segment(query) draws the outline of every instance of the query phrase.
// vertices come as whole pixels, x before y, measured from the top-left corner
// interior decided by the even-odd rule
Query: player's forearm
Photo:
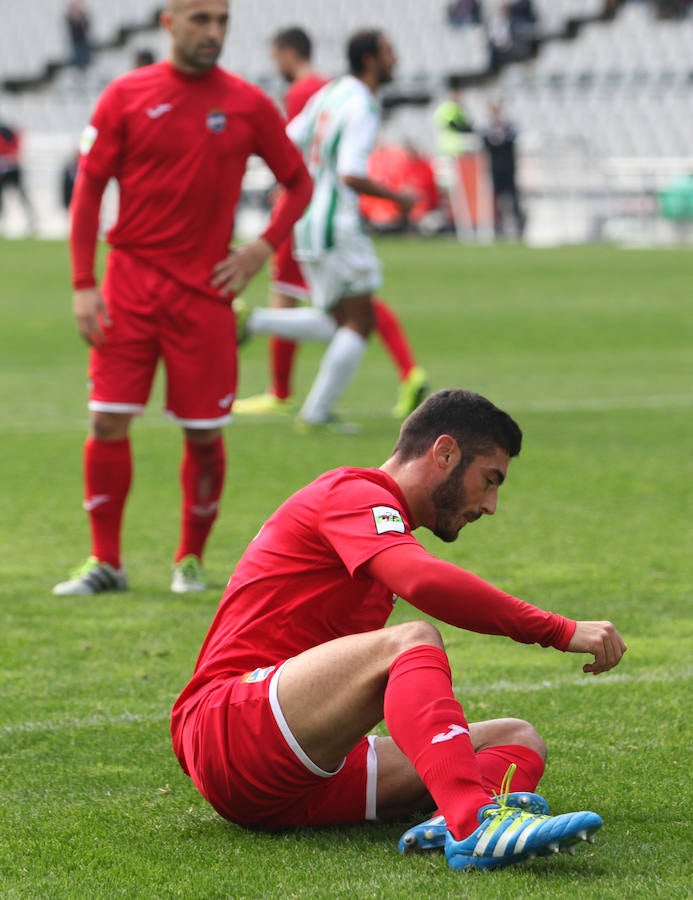
[[[302,163],[291,178],[282,184],[282,189],[273,208],[268,226],[261,236],[275,249],[289,236],[294,225],[302,215],[310,200],[313,188],[312,181],[306,167]]]
[[[90,175],[84,171],[80,171],[75,184],[70,210],[71,220],[69,241],[72,271],[72,284],[75,289],[91,288],[96,284],[94,266],[99,226],[99,214],[102,197],[107,181]]]
[[[364,177],[351,175],[343,175],[342,179],[346,185],[357,193],[389,200],[399,205],[402,200],[402,195],[398,192],[392,190],[384,185],[374,181],[368,177]]]
[[[477,576],[450,563],[438,559],[423,549],[410,546],[387,550],[372,559],[369,565],[370,574],[382,581],[393,591],[425,613],[454,626],[479,633],[504,635],[522,643],[535,643],[566,650],[575,630],[575,622],[557,614],[542,610],[500,590]]]

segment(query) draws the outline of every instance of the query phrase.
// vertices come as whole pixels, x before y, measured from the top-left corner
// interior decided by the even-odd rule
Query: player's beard
[[[222,48],[220,44],[210,44],[197,45],[192,52],[184,57],[186,63],[190,68],[201,72],[209,70],[215,66],[220,55]]]
[[[476,513],[469,511],[466,517],[463,511],[467,501],[462,484],[463,477],[470,460],[463,457],[446,479],[433,491],[432,498],[436,515],[435,526],[432,531],[437,537],[446,542],[453,542],[457,539],[460,529],[467,522],[479,517]],[[465,517],[465,521],[460,522],[460,517]]]

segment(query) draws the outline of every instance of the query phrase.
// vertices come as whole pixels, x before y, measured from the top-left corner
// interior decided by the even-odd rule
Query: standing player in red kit
[[[55,586],[55,594],[87,594],[127,588],[120,557],[121,519],[132,479],[129,425],[147,402],[159,357],[163,358],[167,372],[166,413],[184,429],[181,539],[175,555],[172,590],[180,593],[205,588],[200,565],[205,544],[217,513],[225,475],[225,452],[221,429],[230,420],[236,385],[235,319],[230,303],[235,291],[242,289],[289,233],[309,200],[313,185],[298,152],[285,134],[285,123],[270,99],[258,89],[216,66],[228,25],[228,0],[168,0],[161,22],[171,35],[170,60],[135,70],[113,81],[102,94],[82,141],[82,155],[72,206],[71,250],[75,316],[79,333],[90,345],[90,432],[84,448],[85,505],[91,523],[91,557],[70,579]],[[241,249],[231,250],[234,216],[247,160],[252,153],[262,156],[283,188],[266,231]],[[118,220],[107,236],[111,246],[101,291],[96,284],[94,266],[101,196],[111,177],[118,180],[120,195]]]
[[[500,487],[521,444],[522,433],[512,418],[481,396],[460,389],[435,392],[405,420],[391,457],[379,468],[340,468],[326,473],[288,499],[264,524],[236,566],[201,650],[192,678],[174,705],[171,725],[174,750],[184,770],[220,815],[246,827],[276,828],[390,820],[437,807],[438,816],[404,833],[399,850],[444,848],[451,868],[493,868],[562,850],[569,852],[601,826],[601,817],[588,811],[549,817],[546,800],[534,792],[544,770],[546,746],[531,724],[512,717],[469,724],[452,688],[450,666],[439,630],[426,620],[384,627],[398,596],[422,612],[455,627],[595,657],[582,668],[596,675],[615,666],[627,648],[611,622],[579,622],[537,608],[428,553],[411,532],[425,526],[446,542],[455,541],[462,526],[495,512]],[[367,735],[384,718],[390,737]],[[508,791],[513,772],[515,793]]]
[[[314,94],[328,82],[311,67],[312,45],[309,35],[301,28],[295,26],[278,31],[272,39],[272,55],[278,72],[290,84],[283,101],[288,122],[295,118]],[[427,390],[427,376],[423,369],[418,366],[399,319],[391,308],[380,298],[373,298],[374,328],[396,366],[400,383],[397,402],[393,410],[395,417],[404,418],[420,402]],[[268,392],[236,401],[234,411],[240,415],[259,415],[294,412],[294,405],[291,395],[291,378],[297,345],[295,341],[272,335],[269,341],[271,386]],[[279,246],[273,258],[271,308],[292,308],[309,298],[309,291],[299,265],[293,255],[292,242],[290,238]],[[306,314],[313,317],[311,338],[329,342],[337,328],[332,317],[312,309]]]

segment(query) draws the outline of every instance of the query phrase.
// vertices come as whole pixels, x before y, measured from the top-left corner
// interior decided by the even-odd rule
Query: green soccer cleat
[[[183,557],[178,563],[174,565],[170,591],[180,594],[203,591],[207,588],[202,569],[199,559],[194,554],[190,554]]]
[[[237,400],[233,405],[233,414],[244,416],[285,416],[294,412],[296,407],[295,403],[291,398],[281,399],[271,392],[268,392]]]
[[[405,419],[423,400],[429,389],[427,376],[424,370],[418,366],[413,368],[399,386],[397,403],[391,411],[394,418]]]
[[[124,591],[128,588],[126,574],[122,568],[117,569],[93,556],[90,556],[78,567],[72,571],[68,580],[55,585],[52,590],[53,595],[66,596],[91,595],[99,593]]]

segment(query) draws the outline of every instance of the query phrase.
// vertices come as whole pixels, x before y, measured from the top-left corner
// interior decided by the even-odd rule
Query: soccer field
[[[549,764],[540,788],[556,812],[594,808],[606,821],[594,847],[500,871],[468,875],[450,872],[442,855],[398,856],[395,843],[407,824],[298,831],[272,835],[247,832],[219,819],[182,773],[170,749],[167,713],[188,678],[229,573],[263,520],[289,493],[336,464],[378,465],[388,456],[399,426],[388,414],[397,390],[394,370],[375,339],[339,411],[365,426],[357,436],[297,436],[284,421],[236,422],[228,429],[229,473],[222,509],[205,561],[212,589],[198,595],[172,595],[168,589],[178,526],[180,433],[161,416],[161,384],[133,434],[135,481],[126,512],[124,547],[131,592],[88,599],[51,597],[50,588],[87,554],[87,526],[81,506],[81,449],[85,427],[85,349],[72,324],[66,247],[62,243],[0,242],[2,501],[0,508],[0,897],[366,898],[459,897],[601,898],[690,896],[691,598],[693,567],[693,266],[690,250],[621,250],[604,246],[542,250],[511,246],[468,248],[446,241],[394,240],[380,243],[386,275],[383,294],[397,307],[434,388],[460,386],[481,392],[517,418],[525,434],[523,454],[512,463],[496,516],[464,530],[457,544],[443,545],[426,532],[418,536],[428,548],[531,602],[577,619],[612,619],[630,647],[619,668],[597,678],[581,674],[581,657],[443,627],[457,693],[471,720],[509,715],[532,720],[549,745]],[[266,387],[265,343],[259,339],[241,350],[241,396]],[[305,345],[299,354],[298,393],[307,390],[322,348]],[[268,282],[261,276],[245,294],[250,302],[263,303]],[[410,619],[418,613],[400,601],[392,621]]]

